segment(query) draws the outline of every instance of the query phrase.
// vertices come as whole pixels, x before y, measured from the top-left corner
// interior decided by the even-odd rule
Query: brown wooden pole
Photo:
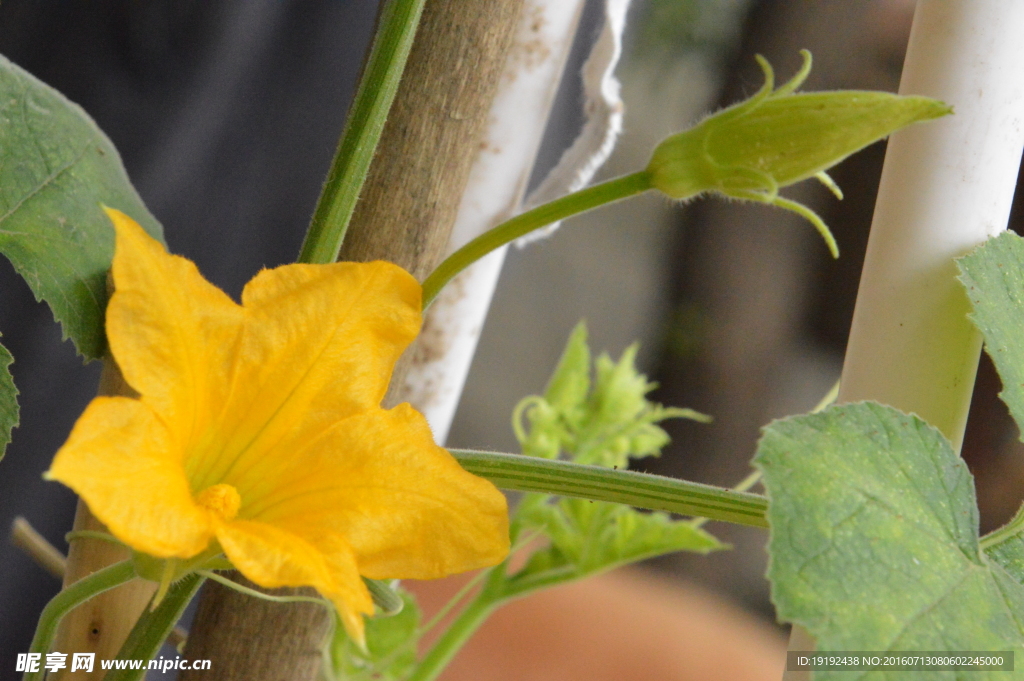
[[[134,624],[155,592],[156,583],[135,579],[130,582],[93,598],[68,614],[61,623],[53,650],[66,653],[79,652],[94,652],[97,660],[115,658]],[[131,552],[126,548],[98,539],[85,538],[71,540],[63,584],[64,588],[104,567],[131,557]],[[125,382],[116,364],[109,358],[104,361],[98,395],[137,395]],[[79,499],[73,530],[106,531],[106,527],[94,517],[85,503]],[[62,681],[74,681],[102,678],[97,662],[92,673],[82,671],[70,672],[71,664],[49,678]]]
[[[428,0],[401,84],[340,255],[340,260],[357,261],[387,260],[401,265],[422,281],[442,257],[484,128],[524,0]],[[182,672],[181,681],[271,681],[316,679],[320,661],[320,648],[329,624],[323,607],[305,604],[274,604],[247,597],[216,584],[206,584],[184,655],[189,659],[210,659],[211,671]],[[401,385],[405,363],[401,361],[392,378],[392,386]]]

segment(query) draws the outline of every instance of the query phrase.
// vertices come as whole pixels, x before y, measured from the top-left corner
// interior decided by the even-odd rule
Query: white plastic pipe
[[[895,133],[888,145],[842,376],[839,401],[875,400],[917,414],[940,429],[960,449],[982,340],[967,318],[969,303],[957,280],[954,259],[1006,228],[1024,143],[1024,2],[1000,0],[921,0],[916,10],[899,93],[926,95],[953,105],[954,115]]]
[[[843,370],[839,401],[875,400],[918,415],[940,429],[958,450],[962,444],[981,344],[980,335],[966,318],[970,305],[956,278],[955,259],[1006,228],[1024,143],[1024,3],[1016,0],[919,0],[915,13],[899,93],[930,96],[952,104],[956,115],[908,128],[893,135],[889,141]],[[800,627],[794,627],[789,650],[814,650],[814,639]],[[785,672],[784,681],[809,680],[809,672]]]

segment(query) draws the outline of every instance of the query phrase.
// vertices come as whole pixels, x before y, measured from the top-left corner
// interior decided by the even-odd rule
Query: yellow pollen
[[[197,495],[195,500],[198,505],[209,510],[226,521],[230,521],[237,515],[241,502],[239,492],[230,484],[218,483],[203,490]]]

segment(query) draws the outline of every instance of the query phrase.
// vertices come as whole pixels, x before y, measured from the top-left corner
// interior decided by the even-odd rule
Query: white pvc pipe
[[[956,277],[955,259],[1006,228],[1024,143],[1024,3],[1016,0],[919,0],[914,17],[899,93],[930,96],[954,105],[955,115],[908,128],[893,135],[889,141],[843,370],[839,402],[874,400],[917,414],[940,429],[959,451],[962,442],[981,344],[980,335],[966,318],[970,305]],[[789,651],[814,649],[816,643],[806,631],[796,625],[790,641]],[[810,672],[785,672],[784,681],[809,680]]]
[[[966,317],[969,303],[957,280],[954,259],[1006,228],[1024,141],[1024,2],[1000,0],[921,0],[916,10],[899,93],[930,96],[954,105],[954,115],[897,132],[889,142],[842,375],[840,401],[874,400],[917,414],[940,429],[960,449],[979,355],[980,337]]]

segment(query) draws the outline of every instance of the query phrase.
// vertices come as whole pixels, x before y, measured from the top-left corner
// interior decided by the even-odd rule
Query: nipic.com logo
[[[41,665],[47,672],[57,672],[68,667],[68,654],[58,652],[46,653],[44,663],[42,653],[18,653],[15,671],[22,672],[39,672]],[[78,671],[93,672],[95,659],[95,653],[72,653],[71,658],[71,672]]]
[[[180,657],[168,658],[162,656],[156,659],[145,660],[101,659],[98,666],[103,670],[156,670],[163,673],[181,670],[211,670],[211,660],[197,660],[191,661]],[[49,672],[56,672],[68,668],[69,662],[67,653],[54,652],[44,655],[40,653],[18,653],[16,664],[16,672],[39,672],[42,668]],[[72,653],[70,657],[70,671],[93,672],[96,659],[95,653]]]

